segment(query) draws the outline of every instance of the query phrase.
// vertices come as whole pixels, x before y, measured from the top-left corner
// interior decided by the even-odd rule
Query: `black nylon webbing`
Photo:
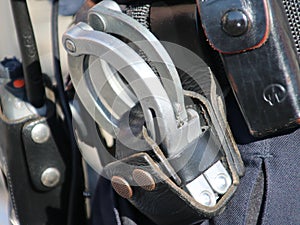
[[[134,5],[130,5],[125,8],[125,13],[130,16],[136,20],[148,29],[150,24],[149,25],[150,8],[150,4],[136,4]]]
[[[292,34],[294,39],[298,54],[299,57],[300,55],[300,5],[299,0],[283,0],[283,2],[288,19]]]

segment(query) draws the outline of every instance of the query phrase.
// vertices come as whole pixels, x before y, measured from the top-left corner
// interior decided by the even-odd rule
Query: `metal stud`
[[[199,195],[199,199],[198,201],[202,204],[206,206],[211,206],[215,205],[215,197],[212,192],[208,191],[202,191]]]
[[[72,53],[75,53],[76,51],[76,47],[73,41],[69,39],[66,39],[65,44],[65,46],[68,51]]]
[[[142,188],[148,191],[153,191],[155,189],[156,185],[154,180],[151,174],[146,171],[145,171],[141,169],[135,169],[133,172],[133,178],[136,183]]]
[[[41,181],[44,186],[50,188],[57,186],[60,180],[61,175],[58,169],[52,167],[45,169],[41,176]]]
[[[132,197],[133,196],[133,192],[131,187],[127,181],[123,178],[119,176],[113,176],[111,180],[111,182],[112,186],[117,193],[122,197],[128,199]]]
[[[37,124],[36,124],[31,131],[31,137],[34,142],[37,143],[41,144],[44,143],[50,138],[51,134],[49,126],[45,124],[41,123]]]
[[[224,14],[224,15],[221,22],[222,26],[222,28],[228,35],[236,37],[236,36],[240,36],[247,32],[247,31],[249,27],[249,20],[247,16],[243,11],[236,9],[228,11]]]
[[[216,201],[217,201],[215,193],[213,191],[207,181],[203,175],[201,175],[195,179],[191,182],[186,185],[186,187],[189,192],[194,199],[201,204],[205,206],[212,207],[216,205]]]
[[[229,188],[232,183],[232,181],[231,177],[221,162],[222,161],[218,161],[213,165],[206,171],[205,171],[204,175],[207,180],[214,191],[215,191],[219,194],[225,194]]]

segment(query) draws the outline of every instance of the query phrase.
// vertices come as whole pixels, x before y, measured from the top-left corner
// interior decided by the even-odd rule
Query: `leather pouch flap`
[[[198,0],[198,7],[203,28],[210,44],[215,50],[225,54],[231,54],[243,52],[258,48],[264,44],[268,38],[269,34],[269,14],[266,0],[254,0],[256,1],[248,0]]]

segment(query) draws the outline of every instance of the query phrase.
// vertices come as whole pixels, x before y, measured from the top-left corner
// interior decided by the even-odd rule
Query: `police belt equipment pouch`
[[[68,55],[68,60],[72,82],[76,91],[77,113],[85,114],[89,124],[74,120],[79,147],[86,161],[102,176],[111,181],[111,185],[117,194],[126,199],[141,212],[157,224],[170,225],[194,224],[220,214],[236,191],[240,178],[244,173],[244,166],[226,119],[225,105],[221,90],[211,70],[199,55],[188,49],[194,46],[179,35],[171,42],[159,40],[149,31],[153,29],[150,23],[150,5],[146,3],[119,6],[115,1],[103,1],[89,9],[87,22],[80,22],[69,29],[63,36],[63,43]],[[185,18],[189,24],[195,24],[196,10],[195,3],[182,4],[182,11],[178,10],[177,5],[173,5],[174,18]],[[165,19],[157,19],[152,23],[154,32],[163,33],[158,21],[163,24],[171,21],[165,13]],[[114,140],[114,146],[108,148],[103,132]],[[161,11],[164,6],[156,8]],[[199,48],[195,44],[195,52]],[[191,30],[196,33],[195,27]]]

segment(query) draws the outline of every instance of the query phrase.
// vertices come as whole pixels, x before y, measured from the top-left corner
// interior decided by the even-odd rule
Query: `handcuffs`
[[[243,175],[244,169],[242,161],[227,124],[221,98],[215,93],[209,97],[190,91],[184,91],[176,68],[169,54],[164,47],[148,29],[122,12],[118,4],[113,1],[102,1],[91,9],[88,14],[88,24],[80,22],[69,29],[63,36],[63,43],[68,55],[69,68],[72,82],[82,106],[99,127],[109,133],[113,138],[122,142],[130,149],[124,157],[116,158],[95,169],[112,182],[112,187],[121,197],[126,198],[138,209],[157,224],[192,224],[214,216],[222,211],[234,193],[239,182],[239,177]],[[130,132],[128,113],[136,104],[140,104],[145,121],[141,138],[137,137]],[[185,100],[188,96],[194,104],[201,108],[201,113],[192,107],[187,107]],[[80,148],[84,155],[88,155],[89,148]],[[208,68],[211,78],[211,86],[216,85],[213,76]],[[124,131],[129,133],[124,136]],[[85,140],[82,136],[81,142]]]

